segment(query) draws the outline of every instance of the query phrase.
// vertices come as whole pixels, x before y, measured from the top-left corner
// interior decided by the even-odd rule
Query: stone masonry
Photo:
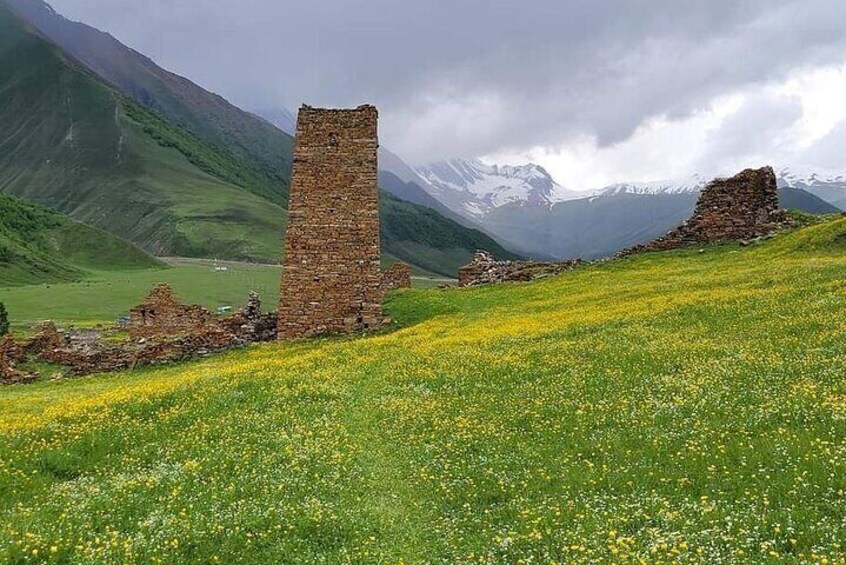
[[[498,261],[489,253],[485,251],[477,251],[472,262],[459,270],[459,286],[465,287],[504,282],[524,282],[559,274],[572,269],[583,263],[580,259],[552,262],[520,261]]]
[[[405,288],[411,288],[412,284],[412,270],[410,266],[404,263],[398,262],[392,265],[388,270],[383,273],[382,278],[382,290],[384,294],[393,290]]]
[[[620,256],[642,252],[674,249],[687,246],[739,240],[749,240],[768,235],[791,222],[786,213],[779,208],[779,198],[775,174],[771,167],[766,167],[756,170],[748,169],[731,178],[715,179],[702,191],[693,215],[684,224],[652,242],[623,251]]]
[[[159,284],[151,291],[142,304],[134,308],[130,312],[129,334],[132,339],[141,339],[183,335],[192,332],[209,324],[213,321],[213,316],[209,311],[199,305],[186,305],[179,302],[168,284]]]
[[[23,384],[34,382],[38,376],[18,370],[16,366],[18,362],[24,359],[23,349],[17,343],[11,335],[6,335],[0,338],[0,385]]]
[[[36,363],[48,363],[65,367],[68,374],[76,376],[129,369],[149,365],[166,364],[204,356],[253,343],[277,340],[277,313],[263,313],[259,294],[250,293],[247,304],[231,316],[217,319],[200,306],[180,303],[167,285],[157,285],[141,305],[135,308],[129,338],[121,338],[113,332],[108,340],[101,339],[102,334],[119,330],[72,329],[67,331],[60,331],[53,322],[44,322],[37,333],[20,345],[10,336],[0,337],[0,385],[28,383],[36,380],[38,375],[25,372],[18,366]]]
[[[377,160],[378,140],[377,127],[378,113],[376,107],[366,105],[353,109],[321,109],[304,106],[299,110],[285,247],[285,262],[282,274],[278,324],[280,339],[294,339],[329,333],[343,333],[381,326],[384,322],[381,310],[381,298],[379,200]]]

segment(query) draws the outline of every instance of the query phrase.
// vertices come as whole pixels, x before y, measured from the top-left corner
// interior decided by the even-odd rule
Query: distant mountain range
[[[590,192],[570,190],[557,183],[547,171],[538,165],[507,166],[489,165],[477,160],[456,159],[415,168],[417,183],[443,204],[524,255],[541,258],[598,257],[610,255],[624,248],[648,241],[665,233],[692,214],[700,190],[711,180],[698,175],[676,181],[641,183],[620,183]],[[797,174],[786,168],[779,172],[780,197],[783,206],[813,213],[834,213],[846,206],[846,175]]]
[[[293,145],[292,137],[262,118],[244,111],[182,77],[169,72],[104,32],[62,17],[40,0],[0,0],[0,191],[38,203],[133,242],[154,254],[277,262],[282,252]],[[505,256],[515,256],[485,234],[471,227],[420,189],[415,202],[411,187],[402,187],[410,203],[384,197],[381,211],[383,245],[389,261],[400,259],[429,272],[451,275],[480,247],[492,247]]]
[[[584,193],[566,189],[557,183],[546,170],[537,165],[509,166],[488,165],[479,160],[454,159],[417,168],[416,172],[431,188],[432,195],[455,211],[461,210],[468,217],[481,218],[497,208],[514,204],[547,207],[557,203],[585,197]]]

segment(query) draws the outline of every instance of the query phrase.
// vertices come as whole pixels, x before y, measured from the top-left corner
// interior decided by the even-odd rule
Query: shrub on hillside
[[[9,327],[8,314],[4,304],[0,301],[0,336],[6,335],[9,331]]]

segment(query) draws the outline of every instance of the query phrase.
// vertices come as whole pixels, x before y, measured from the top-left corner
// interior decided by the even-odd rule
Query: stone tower
[[[304,106],[299,111],[296,136],[279,310],[279,339],[295,339],[321,334],[350,332],[382,325],[381,300],[379,201],[377,157],[378,141],[377,127],[378,113],[376,107],[366,105],[353,109],[321,109]]]

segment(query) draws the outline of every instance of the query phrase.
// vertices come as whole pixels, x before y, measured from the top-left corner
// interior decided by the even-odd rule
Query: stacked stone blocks
[[[285,262],[282,276],[279,311],[279,339],[298,339],[322,334],[351,332],[380,326],[384,323],[381,307],[383,293],[381,288],[379,202],[377,155],[378,145],[377,123],[378,113],[375,107],[367,105],[351,110],[339,109],[320,109],[304,106],[299,111],[285,248]]]

